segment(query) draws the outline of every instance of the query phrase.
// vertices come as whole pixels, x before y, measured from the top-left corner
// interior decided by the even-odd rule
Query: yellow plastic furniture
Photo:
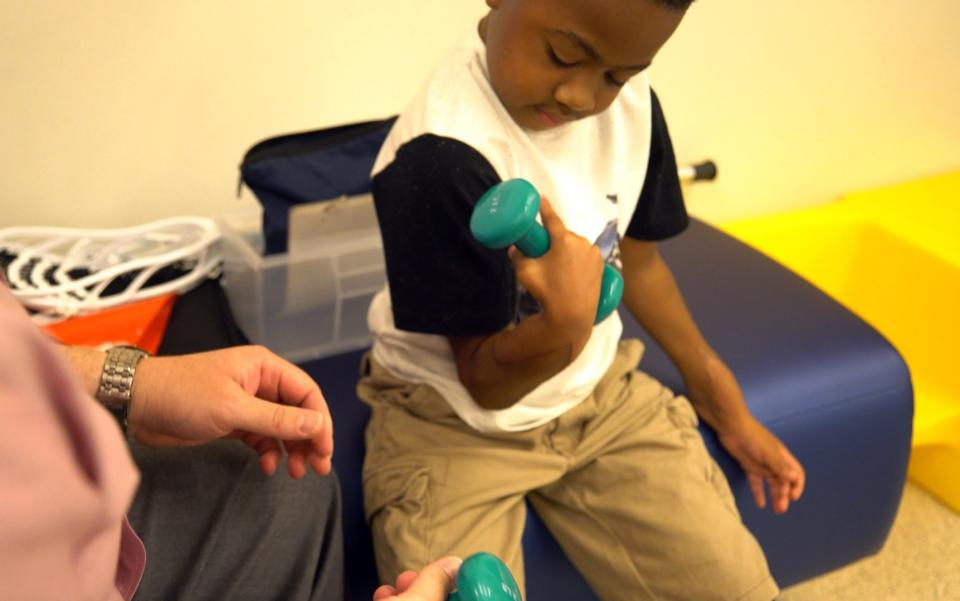
[[[724,224],[721,228],[771,257],[812,282],[879,330],[903,355],[911,371],[915,393],[915,409],[910,477],[960,512],[960,314],[960,172],[880,189],[851,194],[836,202],[817,207]]]

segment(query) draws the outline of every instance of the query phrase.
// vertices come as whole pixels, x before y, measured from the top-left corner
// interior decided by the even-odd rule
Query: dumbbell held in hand
[[[507,566],[497,556],[484,552],[473,554],[463,561],[456,578],[457,590],[449,596],[447,601],[523,601],[518,586]]]
[[[534,186],[526,180],[518,178],[504,181],[491,187],[480,199],[474,208],[470,222],[471,232],[480,243],[489,248],[504,248],[514,244],[526,257],[536,258],[546,253],[550,247],[549,233],[536,221],[541,202],[540,195]],[[623,280],[621,275],[611,264],[605,264],[601,282],[599,302],[594,323],[600,323],[618,307],[623,293]]]

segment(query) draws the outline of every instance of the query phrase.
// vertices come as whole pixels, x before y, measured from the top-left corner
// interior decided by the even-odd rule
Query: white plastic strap
[[[128,228],[112,229],[82,229],[47,227],[16,227],[0,229],[0,247],[17,256],[6,269],[11,290],[25,306],[51,315],[69,316],[103,309],[172,292],[182,293],[217,271],[222,259],[219,246],[220,233],[213,220],[197,217],[175,217]],[[175,265],[185,268],[185,273],[167,282],[148,286],[146,282],[161,269]],[[120,276],[135,274],[120,292],[104,296],[106,288]],[[88,273],[75,279],[69,274],[78,270]]]

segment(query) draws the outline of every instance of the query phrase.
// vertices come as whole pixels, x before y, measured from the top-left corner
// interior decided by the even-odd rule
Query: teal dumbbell
[[[551,248],[548,232],[536,221],[541,201],[539,193],[529,181],[520,178],[504,181],[490,188],[478,201],[471,216],[470,229],[475,238],[486,247],[498,249],[514,245],[527,257],[536,258],[546,253]],[[605,264],[601,282],[600,295],[594,323],[600,323],[619,306],[623,292],[623,280],[621,275],[611,264]]]
[[[457,590],[448,597],[448,601],[522,601],[521,594],[514,578],[504,562],[490,553],[480,552],[469,557],[463,561],[456,578]]]

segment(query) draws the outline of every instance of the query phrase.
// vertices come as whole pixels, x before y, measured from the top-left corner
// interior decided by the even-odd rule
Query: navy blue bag
[[[350,124],[329,128],[268,138],[256,144],[247,151],[240,166],[240,183],[248,186],[263,207],[264,255],[282,253],[287,251],[288,217],[290,208],[298,204],[370,192],[370,173],[379,150],[397,117],[393,116],[387,119]]]

